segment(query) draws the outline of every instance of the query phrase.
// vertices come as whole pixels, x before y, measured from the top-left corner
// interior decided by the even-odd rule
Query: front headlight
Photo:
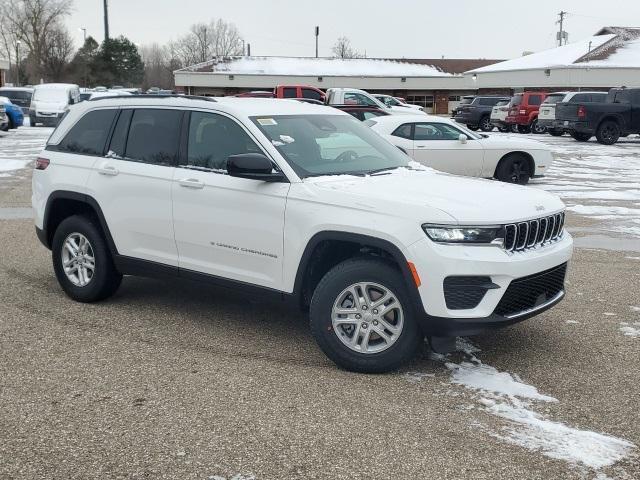
[[[504,238],[504,226],[483,226],[479,227],[471,226],[452,226],[423,224],[422,228],[431,240],[438,243],[451,243],[455,244],[459,243],[474,244],[495,244],[499,245],[503,244]]]

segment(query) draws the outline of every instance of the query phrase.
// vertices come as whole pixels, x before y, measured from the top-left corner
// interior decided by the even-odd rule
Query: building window
[[[426,108],[433,108],[434,102],[434,97],[431,95],[410,95],[406,97],[407,103],[420,106]]]
[[[230,75],[228,76],[229,80],[234,80],[234,75]]]
[[[324,77],[321,76],[317,77],[317,81],[320,82],[324,81],[323,80],[323,78]]]
[[[457,102],[461,101],[461,96],[459,95],[450,95],[448,99],[448,101],[453,102]]]

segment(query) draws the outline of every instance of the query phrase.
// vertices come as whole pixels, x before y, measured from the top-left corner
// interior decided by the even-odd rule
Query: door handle
[[[179,185],[186,188],[198,189],[202,189],[204,187],[204,183],[196,179],[190,178],[186,179],[182,179],[178,181]]]
[[[113,176],[115,176],[119,174],[119,172],[115,167],[111,166],[106,166],[98,168],[98,173],[102,175]]]
[[[417,148],[423,149],[421,148],[426,148],[426,146],[424,145],[418,145]]]

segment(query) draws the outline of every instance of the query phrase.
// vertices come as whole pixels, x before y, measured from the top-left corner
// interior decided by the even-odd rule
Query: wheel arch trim
[[[97,201],[90,195],[72,191],[62,190],[56,190],[51,193],[48,198],[46,204],[43,219],[43,233],[42,237],[46,241],[45,246],[50,249],[53,236],[53,232],[50,231],[51,209],[54,203],[58,200],[71,200],[86,204],[93,210],[97,217],[100,225],[105,235],[105,239],[112,254],[117,255],[118,253],[116,246],[103,213]]]
[[[329,230],[316,233],[308,241],[298,263],[294,284],[293,294],[296,298],[300,298],[303,293],[304,278],[314,251],[319,244],[324,241],[343,241],[362,244],[362,245],[381,249],[389,253],[393,258],[399,267],[407,288],[410,297],[413,302],[419,302],[415,305],[421,305],[421,299],[417,288],[414,282],[414,278],[408,264],[408,260],[399,247],[392,242],[388,240],[363,234],[333,230]]]

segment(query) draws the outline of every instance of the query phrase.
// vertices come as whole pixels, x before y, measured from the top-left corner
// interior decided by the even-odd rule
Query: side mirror
[[[466,144],[468,139],[467,135],[463,134],[460,134],[458,139],[461,144]]]
[[[234,177],[259,180],[267,182],[281,182],[287,180],[282,172],[274,172],[271,160],[261,153],[246,153],[229,156],[227,162],[227,171],[230,176]]]

